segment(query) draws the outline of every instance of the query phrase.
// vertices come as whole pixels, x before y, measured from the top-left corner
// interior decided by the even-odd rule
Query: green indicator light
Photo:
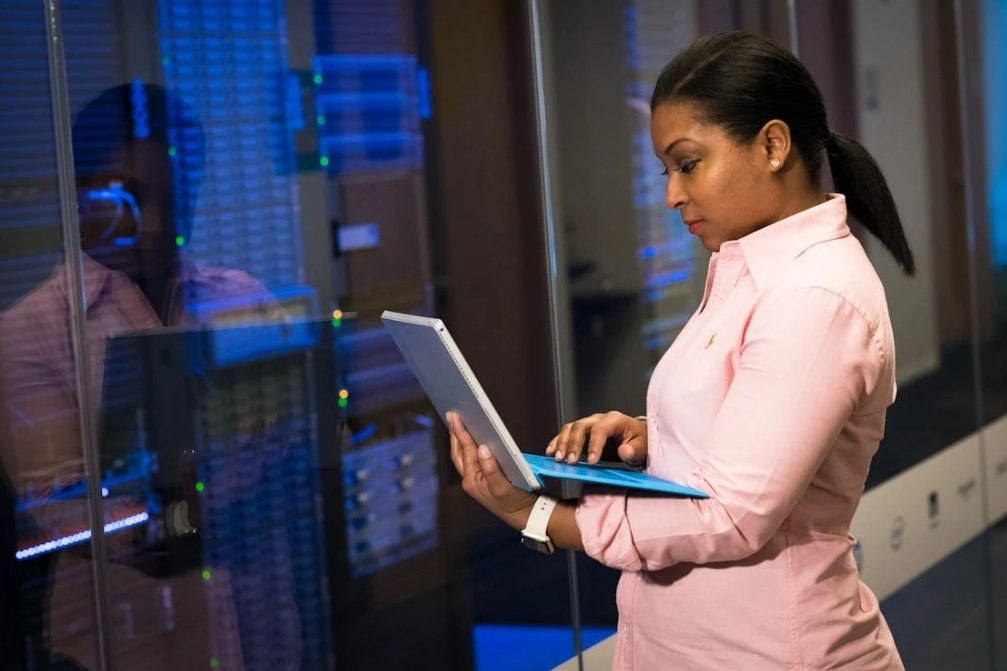
[[[210,580],[211,576],[211,574],[209,570],[204,570],[202,573],[202,578],[206,581]]]
[[[338,401],[338,405],[342,408],[346,408],[348,404],[348,400],[344,398],[340,398]]]
[[[212,668],[217,668],[219,663],[217,658],[215,657],[211,657],[210,662],[211,669]]]
[[[177,149],[174,147],[169,147],[168,152],[169,156],[174,157],[177,153]]]
[[[185,242],[185,238],[181,236],[177,236],[175,240],[177,246],[180,247],[184,246]]]
[[[205,488],[205,484],[201,482],[197,482],[195,486],[196,491],[199,492],[203,492]]]
[[[323,167],[327,167],[329,164],[329,158],[324,156],[320,158],[320,165]]]
[[[313,79],[315,84],[318,85],[322,84],[323,79],[322,75],[318,74],[316,74]]]
[[[320,115],[316,117],[316,124],[320,126],[325,124],[325,117],[322,115]]]
[[[332,322],[333,327],[337,328],[341,327],[342,320],[340,319],[333,319]]]
[[[163,57],[161,60],[162,65],[163,65],[167,66],[170,62],[170,59],[167,57]]]

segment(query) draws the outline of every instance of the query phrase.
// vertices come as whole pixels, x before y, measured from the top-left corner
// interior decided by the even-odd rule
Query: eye
[[[669,172],[667,168],[664,168],[659,175],[667,177],[669,174]]]
[[[699,161],[697,160],[690,160],[682,163],[677,170],[683,174],[690,174],[695,168]]]

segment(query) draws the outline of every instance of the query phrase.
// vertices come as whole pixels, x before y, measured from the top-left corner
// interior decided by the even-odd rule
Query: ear
[[[783,121],[775,119],[766,123],[760,131],[757,143],[760,148],[760,153],[764,153],[764,158],[767,169],[774,173],[782,171],[786,167],[792,148],[791,136],[789,126]]]

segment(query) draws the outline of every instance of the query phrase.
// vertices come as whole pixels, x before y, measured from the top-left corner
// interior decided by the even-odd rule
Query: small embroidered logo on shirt
[[[710,338],[706,345],[705,345],[704,349],[709,349],[714,343],[717,334],[715,332]]]

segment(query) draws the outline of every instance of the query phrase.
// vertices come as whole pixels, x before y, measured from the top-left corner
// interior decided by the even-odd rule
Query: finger
[[[465,477],[465,471],[463,455],[463,443],[459,432],[464,430],[457,413],[448,413],[448,420],[450,428],[451,450],[451,459],[461,477]]]
[[[597,463],[601,458],[606,444],[610,436],[610,431],[608,426],[602,422],[598,422],[591,428],[587,450],[587,459],[588,463],[593,464]]]
[[[477,453],[478,449],[475,445],[471,445],[463,443],[461,446],[461,456],[466,475],[466,480],[471,481],[480,473],[481,469]]]
[[[646,451],[641,446],[635,445],[632,441],[619,446],[618,451],[618,455],[621,460],[629,464],[636,466],[643,465],[646,460]]]
[[[484,445],[477,450],[478,463],[486,482],[489,493],[495,498],[501,498],[509,493],[513,486],[502,471],[497,461],[488,447]]]
[[[566,449],[566,462],[572,464],[578,461],[583,451],[588,434],[595,422],[590,420],[581,420],[574,423],[573,429],[570,432]]]
[[[569,434],[572,429],[573,424],[568,422],[561,430],[558,436],[554,440],[556,444],[555,458],[557,462],[561,461],[565,458]]]
[[[453,431],[450,435],[450,454],[451,460],[462,479],[465,476],[464,465],[462,458],[462,452],[460,444]]]
[[[469,432],[458,414],[452,411],[452,431],[456,436],[460,443],[463,450],[470,448],[474,449],[478,447],[474,439]]]
[[[552,439],[547,446],[545,453],[546,456],[552,456],[555,452],[557,448],[558,439],[558,435]]]

